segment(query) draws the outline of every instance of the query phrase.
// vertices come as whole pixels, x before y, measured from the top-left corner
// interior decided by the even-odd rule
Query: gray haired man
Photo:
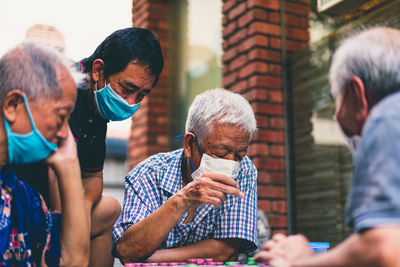
[[[345,40],[334,54],[329,75],[332,93],[335,101],[337,120],[348,140],[353,154],[354,171],[346,211],[347,221],[354,231],[352,235],[340,244],[326,253],[314,254],[307,244],[305,237],[301,235],[288,236],[278,235],[264,244],[264,251],[259,253],[255,259],[268,262],[273,266],[400,266],[400,128],[400,47],[400,31],[395,29],[380,27],[366,30]]]
[[[190,258],[212,258],[218,261],[234,260],[239,252],[249,252],[257,247],[256,211],[257,203],[257,170],[246,154],[251,137],[256,130],[255,116],[248,102],[241,96],[223,89],[213,89],[197,96],[190,107],[186,125],[183,149],[155,155],[140,163],[127,175],[125,185],[126,189],[123,210],[114,227],[113,235],[114,251],[122,262],[142,261],[155,262],[184,261]]]
[[[74,77],[78,78],[78,74],[70,68],[65,58],[56,51],[30,43],[23,43],[10,51],[0,59],[0,101],[1,105],[0,122],[0,266],[84,266],[88,265],[89,239],[89,226],[86,218],[79,164],[75,145],[68,124],[68,118],[74,107],[76,96],[76,84]],[[57,173],[62,201],[62,215],[49,211],[41,195],[26,183],[18,178],[12,168],[12,164],[24,164],[43,160]]]

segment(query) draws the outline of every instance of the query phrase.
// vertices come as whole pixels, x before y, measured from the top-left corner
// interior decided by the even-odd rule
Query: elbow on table
[[[235,261],[237,257],[238,253],[235,250],[231,249],[233,250],[225,251],[224,251],[213,257],[214,259],[214,261],[220,262],[231,261]]]
[[[227,254],[223,255],[218,255],[214,257],[213,256],[214,261],[218,262],[235,261],[236,261],[237,255]]]
[[[115,251],[118,257],[122,263],[135,262],[144,262],[151,254],[145,251],[137,250],[132,250],[132,248],[128,249],[128,245],[123,242],[119,241],[118,241],[115,247]]]
[[[133,255],[130,255],[126,256],[119,256],[120,261],[124,264],[129,263],[141,262],[145,262],[148,257],[136,257]]]
[[[214,260],[219,262],[232,261],[236,260],[242,240],[238,239],[233,239],[229,241],[230,245],[227,245],[225,242],[221,242],[220,240],[213,240],[211,241],[213,242],[208,245],[209,251],[209,256],[213,258]]]

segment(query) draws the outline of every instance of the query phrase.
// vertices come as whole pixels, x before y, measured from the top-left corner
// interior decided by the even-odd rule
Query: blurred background
[[[116,1],[96,0],[0,0],[0,33],[2,37],[0,55],[23,40],[28,39],[44,42],[57,48],[73,60],[79,60],[90,55],[101,41],[117,29],[134,26],[151,29],[160,39],[165,59],[165,66],[158,83],[133,117],[125,121],[109,123],[107,137],[107,156],[104,169],[104,191],[122,201],[124,176],[131,167],[154,153],[180,148],[183,143],[171,141],[176,135],[183,134],[187,111],[195,95],[208,89],[220,87],[242,94],[252,105],[258,124],[258,131],[250,144],[248,153],[258,169],[258,206],[267,216],[273,233],[303,233],[313,241],[325,241],[335,245],[350,233],[343,220],[348,188],[351,180],[352,159],[334,117],[335,107],[328,94],[329,88],[327,77],[331,58],[337,46],[342,39],[365,27],[380,25],[400,28],[400,0],[382,0],[120,0]]]

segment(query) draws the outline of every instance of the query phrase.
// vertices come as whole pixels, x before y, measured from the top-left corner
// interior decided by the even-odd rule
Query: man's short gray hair
[[[357,76],[363,81],[364,85],[371,93],[372,98],[377,101],[390,94],[400,89],[400,30],[384,27],[376,27],[368,29],[356,34],[349,38],[344,40],[334,54],[329,73],[329,77],[332,93],[341,96],[348,81],[352,76]]]
[[[212,125],[215,123],[226,123],[238,126],[244,129],[249,133],[249,137],[252,137],[257,128],[255,116],[251,107],[247,100],[242,96],[240,94],[234,93],[224,89],[219,88],[217,89],[209,90],[199,95],[197,95],[189,109],[188,116],[186,122],[186,132],[191,132],[195,134],[200,142],[210,134]]]
[[[68,70],[77,85],[82,81],[83,76],[76,68],[72,66],[72,61],[69,60],[56,50],[52,48],[30,42],[24,42],[7,52],[0,60],[0,103],[2,103],[8,92],[15,89],[19,89],[24,92],[32,99],[54,97],[61,97],[62,91],[57,74],[64,66]]]

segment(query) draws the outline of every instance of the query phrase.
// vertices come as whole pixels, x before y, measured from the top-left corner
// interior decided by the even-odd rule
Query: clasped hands
[[[254,260],[258,262],[264,262],[268,263],[272,267],[291,267],[296,266],[295,262],[304,257],[314,254],[314,252],[309,246],[306,238],[302,235],[296,235],[286,236],[282,234],[278,233],[273,236],[269,241],[265,242],[260,252],[256,254]]]

